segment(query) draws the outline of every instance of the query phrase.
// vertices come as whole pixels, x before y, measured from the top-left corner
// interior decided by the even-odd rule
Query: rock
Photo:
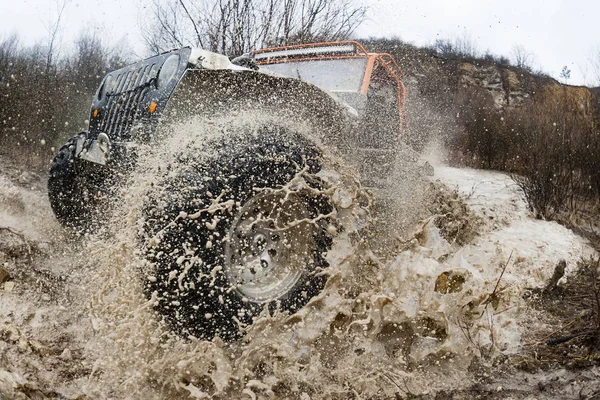
[[[434,290],[439,293],[444,294],[452,293],[456,293],[461,291],[466,280],[462,274],[451,271],[446,271],[438,276],[436,280]]]
[[[8,272],[2,267],[0,267],[0,283],[3,283],[10,279],[10,276]]]
[[[65,361],[71,360],[72,358],[72,353],[70,349],[66,347],[60,355],[59,358]]]
[[[8,281],[4,283],[4,290],[7,292],[12,292],[15,286],[15,282],[13,281]]]
[[[3,340],[8,342],[15,343],[20,339],[21,335],[20,331],[19,330],[16,326],[8,324],[7,324],[0,326],[0,340]]]

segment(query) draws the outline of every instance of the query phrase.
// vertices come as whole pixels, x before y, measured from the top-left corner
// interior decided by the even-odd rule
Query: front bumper
[[[75,155],[77,158],[101,165],[106,165],[110,160],[112,144],[107,134],[101,132],[96,139],[88,139],[86,135],[82,134],[78,136],[76,144]]]

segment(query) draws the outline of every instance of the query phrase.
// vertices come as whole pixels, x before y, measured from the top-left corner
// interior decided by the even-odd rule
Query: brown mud
[[[0,160],[0,389],[0,399],[210,398],[385,399],[600,399],[599,284],[596,261],[582,261],[573,277],[546,290],[541,286],[518,291],[504,284],[502,274],[511,260],[498,254],[492,279],[482,280],[451,266],[450,260],[459,247],[472,243],[485,228],[485,216],[467,206],[460,194],[436,182],[425,189],[430,202],[411,235],[397,235],[392,255],[385,259],[363,246],[335,248],[334,255],[339,261],[324,292],[294,316],[264,314],[240,343],[185,341],[170,334],[156,319],[140,289],[136,252],[125,232],[117,230],[94,237],[82,237],[59,226],[52,215],[45,192],[45,177],[13,167],[8,160]],[[502,313],[518,319],[520,336],[515,340],[507,320],[505,327],[489,326],[489,321],[502,325]],[[507,350],[517,340],[516,351]]]

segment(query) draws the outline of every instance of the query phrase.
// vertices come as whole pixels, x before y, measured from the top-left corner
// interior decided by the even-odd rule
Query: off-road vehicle
[[[226,128],[221,134],[197,138],[205,152],[189,146],[169,162],[168,172],[145,198],[139,242],[143,255],[151,269],[146,278],[147,295],[155,301],[156,308],[177,333],[204,338],[236,338],[264,308],[295,312],[321,290],[326,282],[327,252],[345,226],[340,217],[344,201],[337,200],[324,174],[325,157],[322,147],[332,148],[356,167],[363,185],[384,190],[393,183],[389,178],[402,137],[407,135],[404,107],[405,92],[400,69],[390,55],[368,53],[360,44],[350,41],[281,47],[259,50],[234,59],[200,49],[185,48],[160,54],[106,74],[92,102],[88,130],[69,139],[52,162],[48,184],[50,204],[57,218],[64,225],[87,229],[108,213],[107,205],[119,198],[119,190],[138,163],[136,146],[158,143],[169,135],[199,135],[196,131],[184,127],[205,123],[204,132],[224,127],[211,121],[243,115],[267,117],[248,117],[248,124],[237,124],[235,133]]]

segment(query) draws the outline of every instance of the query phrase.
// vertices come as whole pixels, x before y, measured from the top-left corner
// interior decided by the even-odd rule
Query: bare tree
[[[457,35],[450,39],[437,39],[433,45],[433,49],[442,56],[450,58],[458,57],[461,58],[476,58],[480,56],[480,52],[475,41],[467,31],[463,31],[462,35]]]
[[[48,33],[48,37],[46,57],[46,68],[45,72],[48,74],[51,66],[53,65],[58,37],[59,32],[64,12],[68,3],[68,0],[61,0],[63,1],[55,0],[56,12],[56,18],[53,20],[51,15],[50,20],[46,28]]]
[[[16,34],[13,34],[5,39],[0,39],[0,70],[5,71],[4,68],[8,67],[8,64],[11,63],[19,49],[19,40]],[[0,83],[3,77],[0,75]]]
[[[212,51],[235,55],[265,46],[289,44],[320,40],[346,40],[364,20],[366,15],[366,7],[355,7],[350,0],[153,0],[152,11],[142,29],[144,38],[150,51],[155,53],[187,45],[201,47]]]
[[[511,51],[511,57],[514,64],[517,67],[531,72],[533,68],[534,55],[530,52],[525,49],[522,45],[514,45]]]

